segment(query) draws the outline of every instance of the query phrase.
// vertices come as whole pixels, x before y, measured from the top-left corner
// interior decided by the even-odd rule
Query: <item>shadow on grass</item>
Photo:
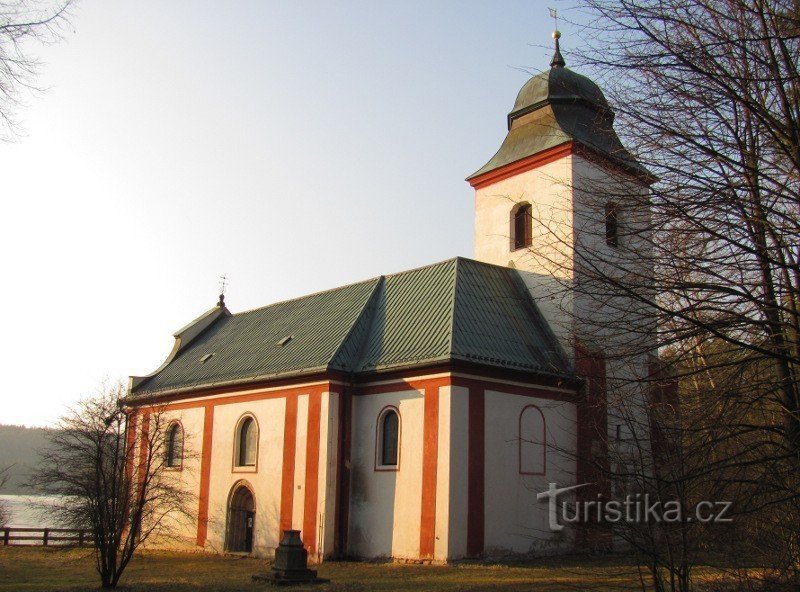
[[[495,563],[467,562],[444,566],[405,564],[386,562],[327,562],[319,567],[319,575],[332,581],[327,584],[290,588],[297,591],[334,592],[527,592],[620,591],[641,589],[640,575],[631,560],[622,556],[567,557],[544,558],[526,562],[499,562]],[[147,552],[136,557],[124,574],[118,590],[125,592],[249,592],[276,588],[252,582],[251,575],[269,569],[265,561],[249,557],[212,555],[199,553]],[[90,551],[57,549],[0,547],[0,592],[81,592],[99,590],[99,581]]]

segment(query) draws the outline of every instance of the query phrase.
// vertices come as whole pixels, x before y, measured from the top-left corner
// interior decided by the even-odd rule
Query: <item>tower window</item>
[[[531,246],[532,238],[531,226],[532,228],[532,215],[530,204],[524,203],[516,206],[512,213],[512,249],[515,250],[525,248]]]
[[[606,244],[613,247],[617,247],[619,243],[618,231],[619,229],[619,209],[617,204],[613,202],[608,202],[605,206],[605,224]]]

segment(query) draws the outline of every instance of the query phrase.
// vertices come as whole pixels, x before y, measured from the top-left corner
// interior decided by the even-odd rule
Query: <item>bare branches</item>
[[[62,523],[75,528],[91,527],[96,549],[96,566],[104,587],[114,587],[139,546],[152,538],[169,537],[175,525],[173,517],[188,514],[188,502],[191,496],[182,486],[179,477],[167,470],[165,451],[167,420],[164,410],[156,407],[142,410],[140,421],[130,418],[119,405],[125,390],[121,384],[92,398],[86,399],[60,421],[59,430],[53,430],[50,446],[43,452],[41,467],[32,480],[32,484],[42,490],[59,496],[60,502],[55,509]]]
[[[68,25],[70,12],[75,0],[12,0],[0,2],[0,138],[6,139],[13,135],[17,129],[15,113],[22,103],[23,91],[38,91],[35,82],[40,62],[31,55],[31,43],[53,43],[60,39],[64,27]]]
[[[11,519],[9,508],[0,499],[0,526],[7,525]],[[13,465],[0,469],[0,491],[1,491],[10,478],[9,472]]]
[[[736,529],[713,533],[698,524],[682,524],[679,528],[629,531],[625,537],[646,557],[656,589],[691,589],[691,565],[699,551],[724,548],[763,562],[794,583],[800,581],[800,297],[800,10],[791,0],[588,0],[585,5],[594,18],[585,30],[587,42],[569,56],[569,62],[596,72],[616,112],[616,129],[636,158],[658,178],[646,192],[626,181],[610,182],[607,174],[573,180],[572,190],[583,211],[576,213],[576,238],[551,235],[549,249],[538,245],[531,257],[550,259],[538,266],[567,277],[562,261],[568,261],[576,281],[565,286],[583,306],[570,312],[583,333],[604,347],[608,363],[620,365],[654,351],[657,344],[680,389],[680,423],[651,409],[646,418],[626,404],[633,386],[652,393],[659,387],[660,375],[627,374],[627,380],[610,381],[609,408],[617,423],[628,426],[633,438],[610,446],[611,466],[623,467],[615,478],[635,479],[642,488],[691,504],[702,495],[726,496],[735,501]],[[605,205],[619,204],[619,242],[611,248],[606,244],[601,222]],[[657,437],[651,455],[648,442],[636,438],[646,432]],[[623,335],[626,342],[610,348],[608,336]],[[715,546],[708,541],[712,537],[725,543]]]

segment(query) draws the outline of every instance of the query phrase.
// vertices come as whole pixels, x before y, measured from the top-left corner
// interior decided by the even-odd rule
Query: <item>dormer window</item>
[[[527,203],[517,204],[512,211],[512,231],[511,242],[512,250],[516,250],[524,248],[530,247],[532,242],[532,216],[531,205]]]
[[[605,227],[606,243],[608,246],[617,247],[619,244],[619,239],[618,235],[619,229],[619,205],[613,202],[608,202],[605,206]]]

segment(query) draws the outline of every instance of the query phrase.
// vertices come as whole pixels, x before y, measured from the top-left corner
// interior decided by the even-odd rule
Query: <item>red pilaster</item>
[[[207,539],[209,499],[211,466],[213,434],[214,404],[206,404],[204,408],[204,425],[201,455],[200,488],[199,498],[198,519],[197,538],[196,542],[197,546],[204,547]]]
[[[309,396],[306,451],[305,487],[304,506],[304,516],[302,534],[302,538],[309,553],[313,555],[317,548],[317,516],[319,469],[321,398],[321,392],[312,392]]]
[[[420,558],[432,558],[434,554],[435,540],[436,500],[437,469],[438,463],[438,429],[439,407],[439,386],[434,386],[425,388],[424,395],[423,455],[422,478],[422,493],[420,537]]]
[[[291,394],[286,396],[286,403],[283,452],[282,471],[281,498],[280,526],[279,541],[283,531],[292,528],[293,507],[296,448],[296,435],[298,404],[298,394]]]

